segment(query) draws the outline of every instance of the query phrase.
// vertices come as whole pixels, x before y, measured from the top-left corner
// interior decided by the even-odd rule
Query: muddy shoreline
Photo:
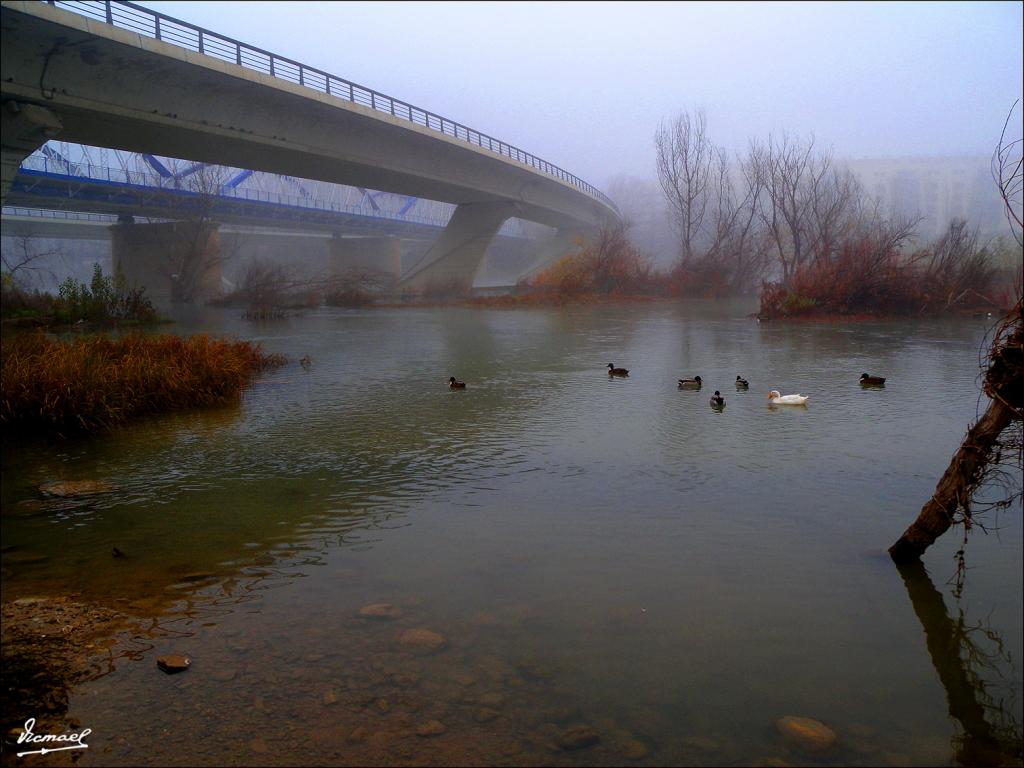
[[[3,603],[0,636],[0,682],[4,692],[2,705],[3,745],[0,751],[0,765],[18,765],[17,751],[31,748],[17,743],[29,718],[35,718],[34,734],[67,734],[80,730],[81,725],[68,715],[69,694],[74,687],[114,671],[116,658],[127,654],[131,636],[137,631],[139,619],[98,604],[83,602],[78,594],[44,597],[26,597]],[[80,750],[33,756],[33,765],[56,766],[72,765],[82,756]]]

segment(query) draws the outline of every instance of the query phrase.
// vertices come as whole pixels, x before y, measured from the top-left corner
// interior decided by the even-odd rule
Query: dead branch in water
[[[1014,309],[1004,317],[997,329],[989,353],[983,391],[991,400],[984,414],[970,429],[939,482],[933,495],[923,507],[916,520],[890,548],[889,553],[896,562],[906,562],[918,559],[931,544],[954,524],[961,524],[969,531],[974,522],[973,497],[976,490],[988,481],[995,479],[1004,456],[1021,465],[1021,425],[1024,418],[1024,319],[1022,315],[1022,303],[1019,299]],[[1004,484],[1010,492],[1008,496],[990,506],[1007,507],[1020,497],[1020,490],[1013,490]]]

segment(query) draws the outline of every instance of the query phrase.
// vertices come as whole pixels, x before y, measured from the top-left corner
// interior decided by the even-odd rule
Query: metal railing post
[[[112,13],[111,0],[105,0],[105,9],[106,23],[113,24],[113,17]]]

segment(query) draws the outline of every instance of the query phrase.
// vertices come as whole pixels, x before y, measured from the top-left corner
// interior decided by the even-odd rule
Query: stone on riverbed
[[[474,713],[474,719],[479,723],[484,723],[492,721],[500,716],[500,712],[494,709],[486,707],[481,707]]]
[[[557,743],[560,748],[564,750],[576,750],[591,746],[599,742],[600,738],[596,732],[588,726],[584,725],[576,725],[562,732],[558,738]]]
[[[447,731],[447,727],[438,720],[431,720],[416,726],[416,734],[421,737],[427,738],[442,735]]]
[[[61,498],[73,498],[110,492],[114,489],[113,485],[104,481],[88,480],[55,481],[39,484],[38,489],[43,495]]]
[[[375,603],[360,608],[358,612],[358,617],[380,620],[392,620],[401,617],[401,610],[395,606],[389,603]]]
[[[403,630],[398,637],[398,642],[415,650],[426,652],[433,652],[442,649],[447,643],[447,639],[443,636],[430,630],[419,628]]]
[[[169,674],[185,671],[189,668],[191,661],[186,656],[177,654],[162,656],[157,658],[157,666],[163,671]]]
[[[787,716],[778,720],[776,724],[781,734],[798,746],[808,751],[815,752],[824,751],[833,745],[837,739],[836,733],[823,723],[812,718],[795,716]]]

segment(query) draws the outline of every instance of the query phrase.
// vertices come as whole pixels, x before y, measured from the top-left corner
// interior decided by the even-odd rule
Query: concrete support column
[[[21,163],[33,152],[43,145],[47,140],[58,135],[62,128],[61,120],[50,110],[40,106],[7,100],[0,110],[0,126],[2,130],[0,145],[1,179],[0,200],[5,205],[8,194]]]
[[[121,271],[129,286],[145,288],[146,294],[158,309],[168,309],[173,302],[203,301],[221,292],[222,276],[218,226],[211,222],[177,222],[144,224],[134,223],[131,216],[121,215],[118,224],[110,227],[112,251],[112,264],[114,272]]]
[[[562,228],[557,230],[550,238],[538,242],[536,254],[529,267],[518,276],[517,281],[521,281],[530,279],[565,256],[575,252],[581,239],[584,235],[579,230]]]
[[[401,272],[401,239],[394,236],[372,237],[343,237],[336,234],[328,243],[328,273],[331,278],[344,277],[356,270],[379,271],[398,278]]]
[[[500,203],[482,203],[460,204],[445,228],[420,261],[399,282],[399,287],[415,291],[428,291],[432,289],[460,288],[467,290],[471,288],[489,244],[504,222],[517,214],[517,206],[513,203],[504,202]]]

